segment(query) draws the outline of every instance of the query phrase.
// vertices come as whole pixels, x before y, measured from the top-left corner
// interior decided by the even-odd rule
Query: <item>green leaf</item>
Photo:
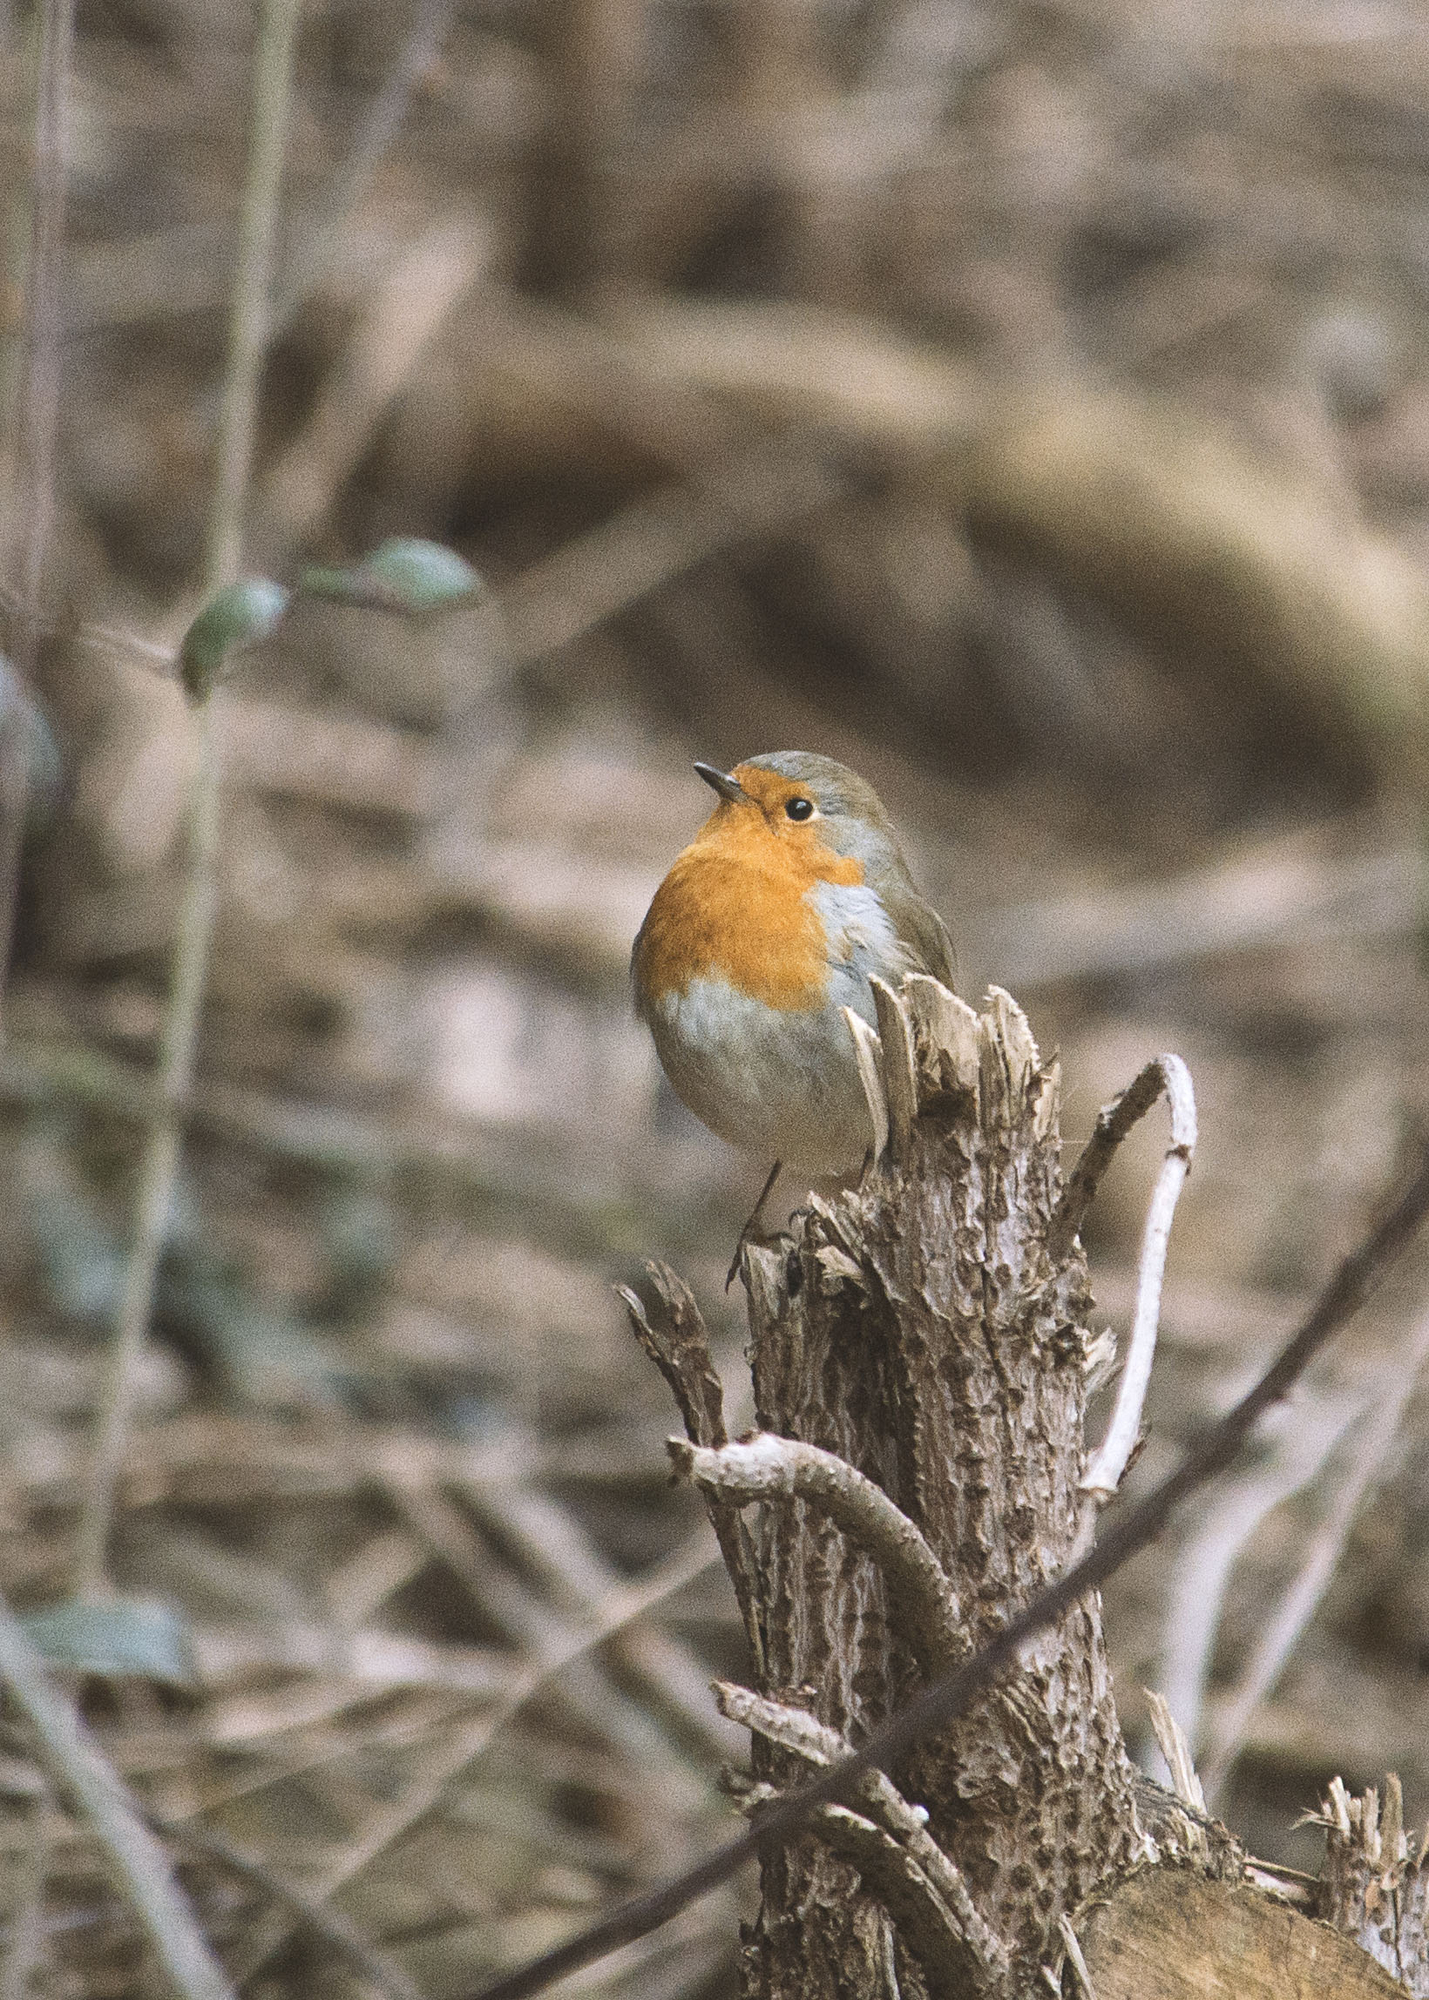
[[[396,537],[388,540],[358,564],[344,568],[309,568],[302,576],[303,591],[330,600],[420,617],[449,609],[478,595],[484,587],[478,573],[455,551],[426,539]]]
[[[437,543],[413,538],[390,538],[369,557],[365,566],[369,576],[388,589],[404,610],[419,614],[444,609],[477,595],[483,586],[477,572],[456,552]]]
[[[223,672],[231,653],[254,646],[270,634],[287,608],[289,592],[268,578],[248,578],[224,588],[208,601],[188,629],[180,647],[180,677],[187,693],[197,701],[206,697]]]
[[[116,1677],[141,1677],[185,1686],[195,1679],[193,1648],[187,1621],[173,1606],[156,1600],[116,1598],[109,1600],[71,1600],[23,1615],[21,1621],[30,1639],[46,1661],[55,1666]]]

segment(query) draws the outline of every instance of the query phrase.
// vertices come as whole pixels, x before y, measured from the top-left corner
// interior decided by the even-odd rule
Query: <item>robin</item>
[[[775,1163],[744,1235],[749,1234],[782,1166],[816,1179],[859,1169],[872,1144],[871,1124],[844,1007],[875,1023],[871,975],[894,984],[916,970],[953,985],[953,951],[946,927],[912,882],[888,814],[870,784],[827,756],[785,750],[750,758],[728,773],[698,762],[694,770],[717,794],[720,803],[660,884],[634,943],[632,974],[636,1011],[650,1028],[662,1066],[680,1099],[718,1136]]]

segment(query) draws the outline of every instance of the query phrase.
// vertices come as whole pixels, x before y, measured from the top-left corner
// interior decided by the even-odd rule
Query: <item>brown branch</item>
[[[1148,1062],[1130,1085],[1099,1111],[1092,1132],[1065,1187],[1048,1230],[1048,1250],[1055,1257],[1065,1251],[1077,1235],[1097,1193],[1101,1181],[1122,1141],[1158,1100],[1166,1086],[1162,1057]]]
[[[762,1853],[791,1839],[821,1806],[852,1796],[864,1773],[894,1763],[925,1736],[963,1713],[974,1696],[1017,1657],[1024,1643],[1157,1538],[1179,1505],[1231,1464],[1265,1412],[1287,1395],[1316,1354],[1369,1297],[1429,1214],[1429,1158],[1426,1154],[1405,1194],[1363,1243],[1345,1259],[1301,1326],[1245,1397],[1193,1443],[1179,1467],[1108,1531],[1090,1552],[1038,1595],[979,1652],[927,1687],[850,1757],[768,1808],[757,1824],[680,1875],[641,1895],[554,1949],[473,1993],[470,2000],[530,2000],[567,1975],[659,1927]]]
[[[984,1969],[1006,1968],[1007,1952],[977,1909],[960,1872],[927,1830],[925,1810],[909,1803],[883,1771],[866,1772],[859,1788],[860,1804],[883,1829],[903,1844],[955,1919],[961,1934]],[[846,1740],[809,1713],[721,1680],[713,1684],[716,1701],[723,1714],[818,1768],[828,1769],[850,1753]]]
[[[693,1446],[717,1449],[726,1444],[728,1435],[723,1414],[723,1388],[711,1356],[707,1331],[697,1305],[687,1286],[667,1265],[651,1261],[645,1269],[661,1308],[653,1320],[638,1296],[626,1286],[616,1287],[638,1340],[668,1383]],[[734,1588],[756,1672],[763,1668],[764,1633],[756,1587],[756,1566],[748,1532],[736,1508],[707,1495],[709,1517]]]
[[[896,1838],[858,1813],[840,1804],[825,1804],[814,1816],[814,1828],[820,1839],[856,1869],[866,1885],[887,1910],[899,1933],[908,1941],[922,1969],[931,2000],[963,2000],[971,1991],[987,1991],[985,1985],[971,1986],[969,1961],[971,1956],[954,1917],[917,1861]]]
[[[965,1628],[956,1594],[926,1537],[878,1485],[835,1454],[806,1443],[765,1433],[718,1450],[703,1449],[673,1437],[666,1444],[676,1468],[710,1497],[741,1507],[761,1500],[800,1499],[813,1504],[877,1562],[887,1587],[892,1618],[904,1627],[920,1665],[929,1674],[966,1649]]]

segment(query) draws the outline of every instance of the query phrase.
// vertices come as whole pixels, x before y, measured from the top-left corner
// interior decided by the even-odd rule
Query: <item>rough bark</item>
[[[819,1753],[777,1718],[799,1710],[817,1720],[826,1743],[857,1743],[919,1683],[993,1631],[1069,1560],[1080,1524],[1090,1298],[1081,1246],[1050,1231],[1061,1190],[1057,1068],[1043,1068],[1024,1016],[998,992],[980,1016],[928,979],[879,996],[880,1034],[861,1043],[880,1155],[858,1188],[803,1210],[777,1248],[749,1250],[745,1262],[756,1406],[765,1441],[727,1448],[699,1359],[691,1358],[688,1298],[661,1272],[661,1331],[631,1302],[636,1330],[673,1383],[697,1452],[682,1451],[732,1556],[731,1510],[757,1499],[761,1509],[733,1567],[751,1633],[754,1676],[767,1724],[753,1723],[757,1789],[794,1783]],[[745,1991],[772,2000],[840,2000],[849,1994],[1018,1994],[1062,1956],[1057,1923],[1145,1853],[1103,1644],[1098,1601],[1079,1605],[1029,1648],[1020,1672],[894,1774],[937,1859],[930,1871],[887,1815],[838,1811],[764,1866],[761,1913],[745,1944]]]
[[[1083,1431],[1088,1379],[1106,1355],[1086,1329],[1091,1300],[1076,1225],[1095,1159],[1067,1196],[1061,1179],[1058,1069],[1042,1065],[1024,1016],[996,989],[978,1015],[930,979],[909,978],[899,996],[877,989],[880,1033],[855,1031],[878,1151],[859,1187],[802,1209],[777,1245],[745,1250],[757,1435],[730,1444],[703,1327],[691,1296],[663,1267],[651,1267],[658,1311],[626,1295],[637,1333],[672,1385],[690,1440],[671,1440],[674,1462],[705,1494],[749,1632],[753,1690],[717,1684],[721,1708],[753,1733],[752,1808],[860,1742],[928,1679],[983,1642],[1067,1565],[1090,1516]],[[1324,1812],[1330,1847],[1320,1883],[1276,1883],[1206,1814],[1185,1744],[1175,1797],[1132,1772],[1119,1727],[1096,1596],[1033,1639],[1011,1673],[896,1771],[868,1774],[846,1804],[821,1808],[802,1837],[763,1860],[761,1911],[744,1939],[744,1990],[751,2000],[1014,2000],[1033,1992],[1164,1993],[1308,1991],[1368,1996],[1392,1978],[1429,2000],[1425,1871],[1404,1836],[1398,1781],[1357,1801],[1335,1780]]]
[[[1057,1071],[1042,1069],[1024,1016],[998,993],[981,1016],[927,990],[917,992],[911,1065],[882,1022],[891,1148],[857,1189],[799,1215],[788,1249],[752,1253],[747,1267],[756,1407],[762,1428],[836,1453],[882,1488],[927,1537],[963,1609],[963,1647],[972,1648],[1066,1564],[1078,1529],[1089,1298],[1084,1260],[1075,1242],[1055,1261],[1047,1251],[1048,1226],[1061,1189]],[[917,1755],[904,1788],[929,1811],[929,1832],[963,1874],[987,1923],[1010,1946],[1015,1991],[1055,1956],[1058,1917],[1129,1866],[1140,1840],[1096,1601],[1077,1608],[1035,1644],[1023,1670]],[[905,1698],[915,1683],[909,1608],[891,1600],[886,1572],[807,1502],[765,1508],[759,1562],[765,1597],[765,1693],[810,1704],[822,1721],[855,1743]],[[853,1870],[811,1838],[765,1864],[761,1912],[748,1946],[745,1990],[773,2000],[883,1992],[881,1940]],[[780,1783],[788,1770],[767,1746],[758,1748],[760,1774]]]

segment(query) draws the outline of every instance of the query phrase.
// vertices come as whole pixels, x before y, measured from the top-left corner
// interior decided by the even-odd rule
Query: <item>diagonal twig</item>
[[[1064,1253],[1078,1233],[1116,1151],[1140,1119],[1155,1105],[1166,1087],[1159,1057],[1146,1064],[1131,1084],[1098,1113],[1092,1134],[1082,1151],[1055,1210],[1048,1228],[1048,1249],[1054,1257]]]
[[[1213,1803],[1240,1751],[1254,1711],[1273,1687],[1328,1586],[1359,1508],[1379,1478],[1429,1353],[1429,1318],[1427,1314],[1418,1325],[1407,1356],[1396,1360],[1382,1395],[1371,1393],[1368,1410],[1353,1433],[1354,1457],[1312,1539],[1300,1570],[1274,1608],[1236,1686],[1218,1707],[1203,1770],[1203,1783]]]
[[[252,1856],[215,1829],[196,1822],[183,1822],[147,1809],[142,1815],[155,1833],[213,1859],[248,1880],[274,1900],[289,1909],[300,1923],[353,1967],[389,2000],[421,2000],[419,1989],[399,1965],[367,1941],[348,1917],[309,1895],[290,1878]]]
[[[457,1724],[448,1740],[438,1745],[423,1762],[414,1779],[312,1887],[308,1900],[317,1909],[427,1817],[497,1737],[562,1671],[654,1609],[717,1561],[717,1556],[701,1532],[605,1607],[604,1615],[586,1627],[558,1634],[515,1674],[505,1694],[486,1712]],[[291,1927],[285,1918],[256,1933],[247,1943],[239,1974],[246,1981],[284,1943]]]
[[[1230,1465],[1266,1411],[1285,1397],[1329,1338],[1356,1312],[1418,1230],[1429,1210],[1429,1158],[1426,1154],[1405,1193],[1368,1237],[1345,1259],[1306,1319],[1246,1396],[1191,1444],[1180,1465],[1112,1527],[1086,1555],[1041,1592],[976,1654],[922,1690],[852,1756],[770,1806],[747,1833],[717,1849],[690,1869],[632,1900],[554,1949],[469,1995],[467,2000],[531,2000],[561,1979],[661,1925],[757,1857],[788,1842],[823,1805],[852,1797],[864,1772],[892,1765],[926,1735],[961,1715],[975,1695],[1016,1659],[1025,1643],[1156,1539],[1181,1503]]]
[[[1243,1551],[1268,1515],[1318,1476],[1331,1452],[1361,1412],[1338,1398],[1325,1398],[1296,1408],[1260,1460],[1234,1472],[1210,1500],[1175,1552],[1164,1620],[1165,1640],[1159,1674],[1160,1689],[1189,1741],[1198,1742],[1206,1687],[1227,1586]]]
[[[302,231],[295,251],[288,256],[277,289],[274,324],[285,325],[324,278],[348,222],[361,205],[406,116],[413,93],[437,59],[456,10],[455,0],[419,0],[415,18],[388,75],[362,116],[353,143],[312,212],[302,218]]]

